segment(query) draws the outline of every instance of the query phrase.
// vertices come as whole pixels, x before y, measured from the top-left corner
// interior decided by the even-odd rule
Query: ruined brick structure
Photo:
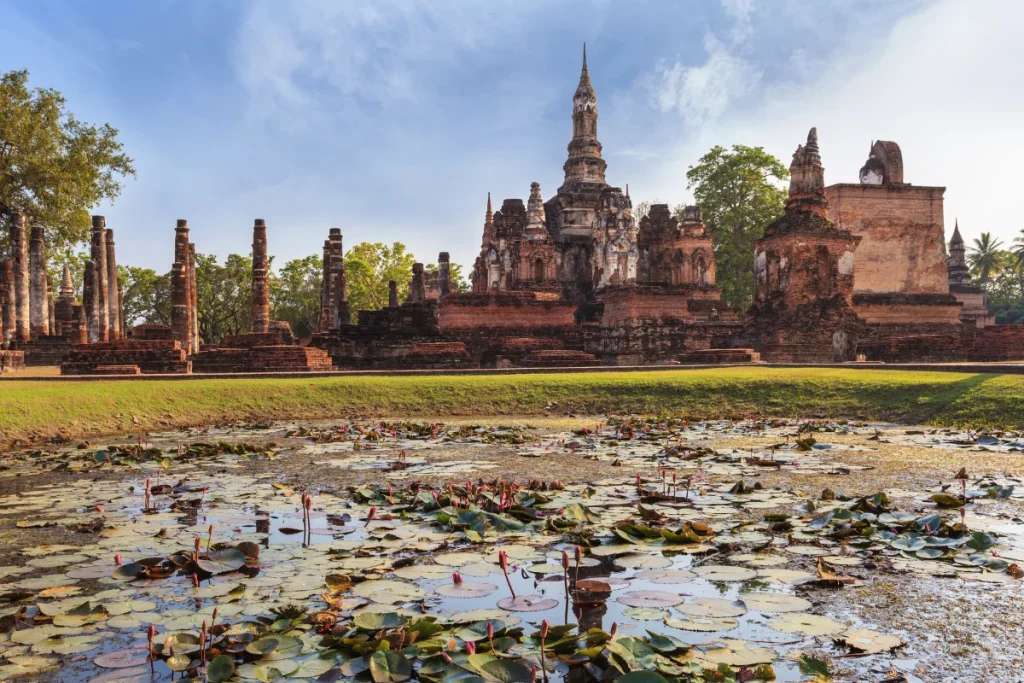
[[[323,243],[323,272],[321,288],[321,310],[319,332],[326,332],[350,321],[350,314],[347,298],[347,284],[344,261],[343,238],[340,228],[331,228],[329,234],[329,239]]]
[[[108,335],[109,341],[119,341],[122,337],[122,322],[123,312],[121,302],[121,289],[118,274],[115,252],[114,234],[112,229],[107,228],[104,235],[107,291],[107,313]]]
[[[790,166],[791,180],[784,215],[767,227],[763,238],[755,242],[755,298],[746,318],[747,334],[765,360],[780,362],[823,362],[855,360],[856,340],[861,334],[862,323],[852,308],[854,285],[854,253],[862,238],[835,226],[830,220],[816,129],[811,128],[805,145],[798,146]]]
[[[43,336],[49,335],[48,277],[46,256],[45,229],[41,226],[34,226],[31,231],[29,268],[30,276],[30,334],[33,339]]]
[[[16,300],[13,269],[13,260],[9,258],[0,261],[0,342],[5,349],[9,347],[12,339],[16,338],[17,319]]]

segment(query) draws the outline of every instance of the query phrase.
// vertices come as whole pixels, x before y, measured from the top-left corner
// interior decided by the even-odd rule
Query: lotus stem
[[[208,556],[211,550],[212,542],[212,538],[214,529],[214,525],[212,523],[209,525],[208,534],[207,546],[206,551]]]
[[[540,633],[541,646],[540,651],[541,666],[543,679],[546,683],[548,680],[545,661],[545,642],[550,626],[549,622],[545,618],[542,622]]]
[[[508,560],[506,552],[503,550],[499,550],[499,564],[502,570],[513,599],[514,601],[516,598],[516,594],[510,580],[508,573]]]
[[[576,565],[575,569],[574,584],[578,584],[579,580],[579,574],[582,557],[582,548],[579,546],[575,546],[575,559]]]

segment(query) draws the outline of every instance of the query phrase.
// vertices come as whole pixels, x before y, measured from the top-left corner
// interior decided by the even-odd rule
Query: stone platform
[[[217,348],[203,351],[192,356],[192,371],[199,373],[285,372],[310,372],[327,371],[333,368],[331,359],[327,352],[319,348],[277,344],[260,346],[256,345],[246,348]]]
[[[100,366],[137,366],[142,374],[188,374],[191,370],[191,364],[186,358],[185,352],[178,340],[144,339],[131,339],[117,342],[103,342],[81,345],[74,345],[67,361],[60,366],[62,375],[74,375],[93,374]]]
[[[676,357],[681,364],[695,364],[699,365],[712,364],[755,363],[762,363],[760,354],[752,349],[744,348],[736,348],[732,349],[711,349],[697,350],[685,352]]]

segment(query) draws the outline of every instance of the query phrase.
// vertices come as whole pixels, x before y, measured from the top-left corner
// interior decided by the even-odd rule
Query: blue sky
[[[342,227],[347,243],[402,240],[427,263],[444,249],[469,267],[478,249],[486,196],[527,198],[531,181],[540,181],[546,199],[560,183],[583,41],[599,103],[599,131],[612,184],[629,186],[634,201],[657,200],[674,204],[688,200],[685,169],[714,144],[761,144],[786,162],[811,125],[818,126],[827,182],[855,182],[872,139],[895,139],[903,149],[908,183],[946,186],[947,234],[957,217],[967,240],[989,230],[1009,242],[1024,226],[1017,204],[1024,146],[1020,65],[1024,63],[1024,4],[1015,0],[634,0],[630,1],[380,0],[0,0],[0,68],[30,68],[33,84],[61,89],[80,118],[116,126],[139,171],[114,205],[96,208],[116,231],[120,262],[167,270],[171,264],[175,218],[188,218],[199,252],[248,253],[253,217],[266,218],[270,251],[278,264],[318,251],[330,227]]]

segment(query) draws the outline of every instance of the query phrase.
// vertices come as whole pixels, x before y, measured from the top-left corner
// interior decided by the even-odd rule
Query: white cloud
[[[1024,63],[1024,44],[1018,37],[1024,22],[1024,3],[989,1],[968,4],[955,0],[943,0],[881,27],[865,25],[859,32],[844,34],[842,26],[836,26],[838,49],[823,61],[797,47],[776,80],[762,82],[749,99],[757,105],[744,107],[711,106],[696,95],[705,79],[697,77],[676,92],[689,93],[655,104],[705,124],[677,135],[662,165],[647,164],[629,175],[637,195],[671,197],[673,202],[684,200],[685,170],[712,145],[740,143],[763,146],[786,163],[811,126],[818,126],[827,183],[857,182],[857,171],[865,160],[871,140],[886,139],[900,143],[905,161],[905,179],[912,184],[946,186],[944,213],[949,235],[956,216],[966,240],[986,230],[1009,242],[1024,226],[1015,203],[1019,192],[1019,163],[1024,154],[1024,126],[1020,126],[1020,112],[1024,110],[1024,90],[1016,86],[1018,65]],[[706,65],[696,68],[708,77],[713,69]],[[725,94],[711,100],[717,103],[729,99]],[[719,111],[722,116],[710,117],[708,111]]]
[[[249,93],[256,114],[314,115],[317,107],[337,106],[331,96],[344,96],[343,102],[357,101],[379,107],[398,102],[415,104],[427,94],[415,77],[419,68],[426,64],[457,70],[464,52],[479,47],[494,36],[489,30],[501,23],[507,3],[461,0],[441,7],[425,0],[300,0],[285,3],[274,0],[260,0],[249,3],[236,40],[233,62],[239,78]]]
[[[760,72],[750,62],[736,54],[712,34],[708,34],[705,39],[706,61],[698,66],[687,66],[680,63],[663,64],[658,67],[654,76],[648,81],[653,103],[663,113],[676,112],[683,116],[690,124],[699,125],[718,117],[737,99],[751,92],[756,86],[760,78]]]
[[[744,41],[749,38],[752,32],[751,16],[754,10],[754,0],[720,0],[723,9],[727,16],[735,22],[731,34],[733,42],[739,43]]]

